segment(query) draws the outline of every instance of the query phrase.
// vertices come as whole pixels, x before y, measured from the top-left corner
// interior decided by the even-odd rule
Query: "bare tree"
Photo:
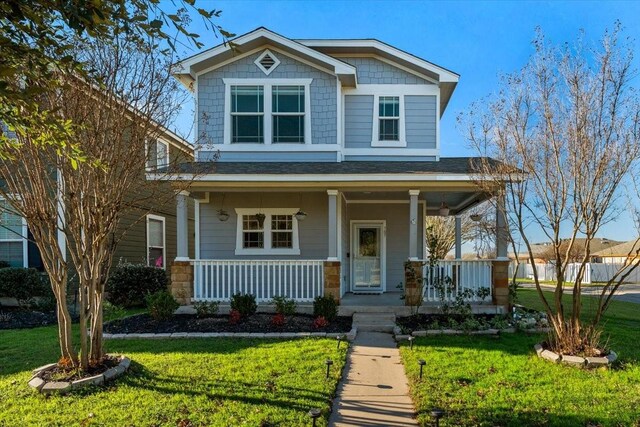
[[[431,257],[438,259],[445,259],[447,255],[455,246],[455,217],[451,216],[427,216],[425,220],[426,238],[426,246]],[[484,252],[484,249],[490,246],[487,237],[494,235],[492,223],[492,217],[487,209],[487,204],[483,204],[475,208],[461,216],[461,243],[474,241],[477,253]]]
[[[84,369],[103,360],[102,326],[103,294],[116,246],[127,229],[119,226],[124,215],[134,212],[141,220],[151,208],[174,199],[166,184],[145,180],[145,169],[150,151],[147,146],[157,140],[180,107],[182,100],[177,82],[169,75],[169,58],[154,48],[152,43],[133,42],[125,37],[115,37],[112,41],[86,42],[79,44],[76,59],[91,70],[90,81],[71,75],[59,75],[62,89],[43,93],[41,101],[51,111],[55,111],[72,129],[71,149],[79,148],[86,161],[69,163],[66,148],[52,147],[42,150],[42,145],[34,142],[46,137],[46,132],[31,128],[16,129],[16,145],[10,152],[10,159],[0,162],[0,176],[7,181],[7,188],[0,191],[18,212],[25,217],[43,257],[43,261],[58,303],[62,356]],[[70,265],[77,273],[79,282],[80,354],[73,347],[65,293]],[[66,240],[69,261],[58,247],[60,239]],[[169,159],[177,163],[179,158]]]
[[[552,299],[543,293],[535,268],[533,273],[537,291],[549,316],[553,330],[550,341],[554,349],[566,354],[595,353],[600,334],[598,324],[610,301],[632,269],[620,270],[602,289],[595,317],[588,322],[581,321],[581,290],[585,272],[591,255],[590,244],[603,226],[618,217],[621,211],[624,184],[637,170],[640,151],[640,101],[636,92],[629,84],[632,77],[633,46],[620,41],[621,27],[617,22],[614,31],[606,33],[597,47],[587,48],[581,39],[573,46],[554,47],[548,43],[540,31],[534,42],[536,53],[522,70],[504,77],[498,95],[475,104],[459,118],[470,142],[481,157],[476,166],[480,175],[494,177],[478,185],[498,197],[504,197],[509,224],[527,248],[530,263],[534,264],[531,237],[535,232],[542,232],[550,243],[556,272],[555,288]],[[575,252],[580,254],[570,299],[569,315],[565,315],[565,296],[563,289],[568,265],[575,261]]]

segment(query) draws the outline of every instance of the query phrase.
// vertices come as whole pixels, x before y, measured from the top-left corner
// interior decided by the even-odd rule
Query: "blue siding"
[[[311,120],[312,142],[316,144],[337,144],[336,118],[337,114],[337,81],[335,76],[325,73],[278,52],[272,52],[281,62],[267,77],[254,63],[261,51],[199,76],[197,88],[198,116],[200,136],[204,133],[204,140],[198,143],[205,144],[216,144],[223,143],[224,106],[224,87],[223,78],[248,78],[271,79],[294,78],[313,78],[310,89],[311,101]]]
[[[350,64],[357,68],[357,76],[359,84],[431,84],[430,82],[384,62],[374,58],[364,57],[358,57],[354,58],[341,58],[339,59]]]
[[[404,97],[405,103],[405,124],[407,148],[424,148],[436,149],[436,96],[424,96],[408,95]]]
[[[373,95],[347,95],[345,98],[345,137],[344,146],[347,148],[371,148],[373,123],[373,107],[374,99]]]
[[[434,161],[436,160],[435,156],[417,156],[377,155],[357,155],[355,156],[345,156],[343,161],[402,161],[406,162],[417,161]]]

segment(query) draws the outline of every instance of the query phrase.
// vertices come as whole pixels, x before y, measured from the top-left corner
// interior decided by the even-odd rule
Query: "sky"
[[[532,42],[536,27],[540,27],[553,43],[569,42],[576,39],[580,30],[584,30],[586,41],[596,43],[606,28],[612,28],[616,20],[620,20],[625,28],[625,34],[635,40],[636,51],[640,53],[640,27],[636,24],[640,13],[640,1],[619,2],[539,1],[389,1],[224,1],[196,0],[196,7],[222,10],[221,17],[215,21],[226,30],[241,35],[262,25],[289,38],[375,38],[460,74],[460,80],[441,122],[441,157],[473,156],[474,152],[469,148],[456,124],[456,116],[467,109],[471,103],[496,91],[500,74],[513,72],[522,67],[533,52]],[[611,239],[625,241],[637,234],[628,215],[623,215],[618,221],[607,226],[600,234]],[[205,28],[200,18],[194,17],[190,30],[199,34],[207,49],[222,42]],[[188,131],[193,119],[192,106],[186,105],[176,125],[181,133]],[[181,57],[198,51],[182,47]],[[640,54],[636,59],[636,68],[640,69]],[[170,10],[172,3],[166,1],[165,7]]]

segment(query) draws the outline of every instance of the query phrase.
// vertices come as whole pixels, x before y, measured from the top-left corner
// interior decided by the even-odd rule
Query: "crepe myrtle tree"
[[[168,184],[145,180],[147,162],[156,154],[149,146],[162,135],[166,125],[174,118],[186,95],[169,73],[171,58],[154,48],[151,42],[134,41],[123,35],[110,41],[79,41],[74,54],[91,71],[87,79],[74,75],[60,74],[60,84],[55,89],[39,94],[39,102],[57,115],[57,119],[69,126],[71,137],[69,147],[45,146],[39,143],[48,136],[39,129],[15,127],[8,157],[0,160],[0,177],[6,184],[0,191],[15,211],[25,218],[41,253],[57,302],[61,355],[83,370],[103,359],[102,325],[103,321],[103,295],[116,246],[132,225],[144,219],[147,213],[173,201],[174,193]],[[68,272],[71,266],[76,271],[79,285],[80,346],[74,346],[66,294]],[[66,149],[81,149],[86,161],[76,163],[68,161]],[[172,154],[167,160],[176,163],[187,159]],[[61,250],[61,241],[66,241],[66,251]],[[173,164],[167,164],[167,171],[173,168]]]
[[[588,45],[580,36],[575,43],[559,46],[549,43],[539,29],[534,40],[535,53],[521,70],[502,77],[499,91],[495,95],[474,104],[459,117],[459,122],[472,146],[481,157],[475,165],[480,175],[493,178],[482,184],[484,190],[505,199],[505,211],[514,234],[527,249],[529,262],[535,264],[531,240],[541,232],[550,243],[552,250],[551,262],[555,265],[555,289],[550,297],[543,292],[535,268],[533,277],[538,294],[548,315],[552,328],[549,345],[563,354],[597,354],[601,330],[598,325],[610,302],[637,264],[619,268],[600,290],[595,315],[589,319],[582,319],[582,285],[591,255],[590,244],[603,226],[613,220],[638,200],[626,200],[632,192],[625,191],[637,172],[640,155],[640,98],[630,83],[635,74],[632,66],[634,49],[632,42],[625,38],[620,23],[616,23],[612,31],[607,31],[595,46]],[[563,288],[569,263],[577,264],[571,294],[564,294]],[[628,253],[633,260],[640,251],[639,243]]]

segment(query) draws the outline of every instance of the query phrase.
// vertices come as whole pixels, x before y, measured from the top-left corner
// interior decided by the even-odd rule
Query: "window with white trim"
[[[149,214],[147,217],[147,265],[159,268],[165,268],[166,264],[166,251],[165,228],[165,217]]]
[[[400,111],[400,98],[397,96],[379,96],[379,115],[378,124],[379,122],[378,137],[378,141],[399,141]]]
[[[147,143],[147,169],[152,170],[161,169],[159,168],[167,167],[169,163],[169,148],[168,144],[157,140]]]
[[[231,143],[264,143],[264,88],[261,86],[231,86],[231,114],[232,132]]]
[[[273,143],[305,143],[305,131],[304,127],[305,115],[305,90],[304,86],[272,86],[272,97]]]
[[[28,267],[28,263],[27,250],[28,246],[26,221],[21,216],[14,212],[9,203],[5,200],[0,200],[0,260],[8,262],[13,267]]]
[[[291,208],[267,209],[236,208],[237,218],[237,230],[236,255],[295,255],[300,253],[298,237],[298,224],[294,214],[299,210]],[[265,215],[261,224],[258,213]]]

